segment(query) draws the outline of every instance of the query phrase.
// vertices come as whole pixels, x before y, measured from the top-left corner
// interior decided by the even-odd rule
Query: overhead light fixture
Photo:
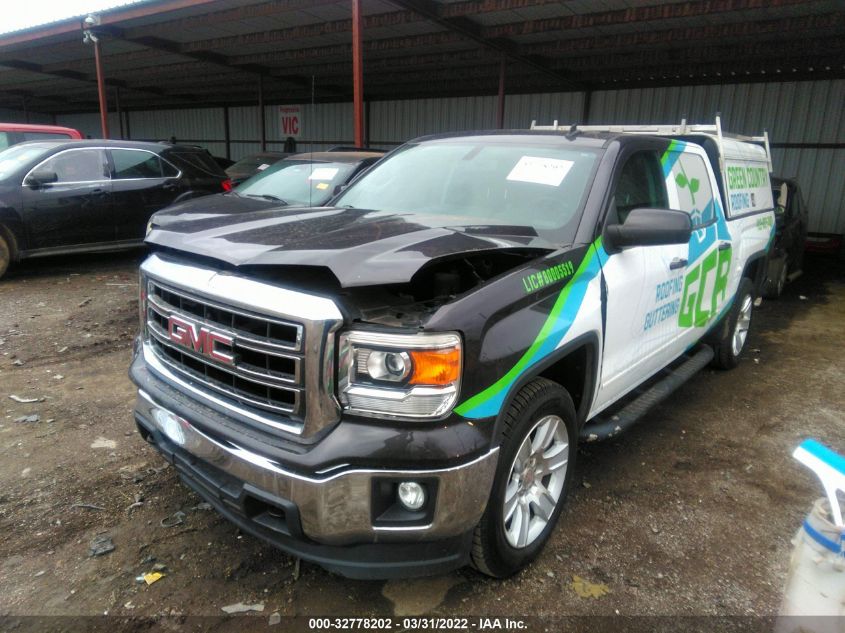
[[[94,14],[90,14],[82,21],[83,31],[83,44],[89,44],[98,42],[98,37],[92,29],[100,25],[101,24],[101,20],[99,16]]]

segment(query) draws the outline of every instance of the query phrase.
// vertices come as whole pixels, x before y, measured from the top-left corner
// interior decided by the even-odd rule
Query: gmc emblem
[[[227,335],[219,333],[180,318],[176,316],[170,316],[168,322],[168,336],[173,343],[226,365],[234,365],[234,355],[217,349],[218,344],[231,348],[233,344],[233,338]]]

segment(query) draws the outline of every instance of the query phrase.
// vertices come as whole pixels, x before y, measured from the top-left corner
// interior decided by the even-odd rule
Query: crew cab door
[[[114,222],[115,240],[141,240],[145,237],[146,226],[152,214],[169,205],[180,195],[186,191],[186,187],[180,178],[180,171],[153,152],[141,149],[111,148],[108,151],[111,158],[114,206]]]
[[[31,250],[61,247],[113,241],[113,225],[111,219],[111,185],[104,150],[97,148],[80,148],[61,151],[34,167],[29,173],[55,173],[55,180],[35,186],[26,184],[22,185],[22,208]]]
[[[679,344],[678,354],[696,344],[725,312],[735,291],[738,280],[731,267],[736,258],[733,247],[734,242],[727,225],[724,210],[720,202],[715,176],[704,150],[700,146],[676,141],[671,144],[661,159],[671,207],[689,213],[693,231],[684,257],[686,265],[683,271],[683,282],[678,313],[675,319]]]
[[[677,357],[683,350],[679,342],[678,315],[688,252],[688,244],[630,246],[612,254],[603,265],[602,270],[606,296],[606,309],[602,367],[595,407],[597,411],[614,402]],[[632,210],[638,208],[669,209],[670,201],[661,160],[663,153],[658,147],[636,149],[629,146],[629,150],[622,155],[614,178],[605,220],[605,224],[623,224]]]

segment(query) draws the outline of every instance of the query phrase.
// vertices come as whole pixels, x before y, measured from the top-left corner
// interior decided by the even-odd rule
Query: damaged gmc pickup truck
[[[139,390],[135,418],[140,434],[172,462],[183,481],[243,530],[295,555],[352,578],[380,578],[440,573],[469,563],[493,577],[509,576],[535,558],[553,531],[570,484],[579,440],[603,439],[623,430],[707,363],[732,368],[743,351],[774,225],[767,142],[724,136],[719,125],[674,127],[553,129],[422,137],[392,152],[322,208],[283,208],[234,214],[164,211],[155,216],[147,240],[152,252],[141,268],[140,329],[130,373]]]

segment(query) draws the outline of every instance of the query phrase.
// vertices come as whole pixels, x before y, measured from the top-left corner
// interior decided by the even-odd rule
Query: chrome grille
[[[343,323],[343,316],[333,300],[159,254],[153,254],[141,265],[142,311],[145,323],[143,353],[148,367],[153,373],[190,397],[205,403],[230,410],[243,423],[264,431],[281,431],[308,438],[340,419],[340,407],[335,395],[335,336]],[[179,321],[174,332],[171,321],[174,317]]]
[[[303,356],[302,352],[303,324],[280,320],[236,309],[151,280],[147,284],[147,305],[146,320],[149,343],[161,362],[194,381],[243,405],[302,419],[304,411],[302,372]],[[219,361],[197,349],[180,344],[171,337],[171,320],[175,318],[194,326],[194,332],[210,331],[225,337],[232,343],[215,345],[214,349],[232,358],[231,363]]]

